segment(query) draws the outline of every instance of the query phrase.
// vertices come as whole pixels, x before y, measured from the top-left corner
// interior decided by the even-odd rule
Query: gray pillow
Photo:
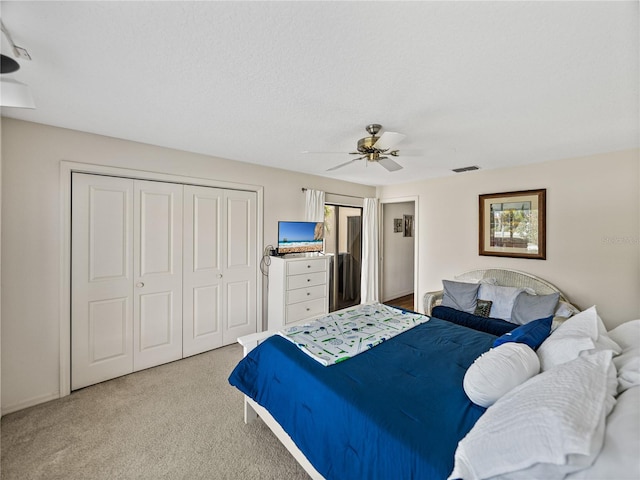
[[[477,304],[477,295],[480,285],[476,284],[444,280],[442,281],[444,290],[443,299],[441,305],[469,313],[473,314]]]
[[[555,293],[547,295],[531,295],[523,291],[517,296],[512,310],[511,321],[516,324],[523,325],[537,319],[545,318],[554,315],[559,299],[559,293]]]

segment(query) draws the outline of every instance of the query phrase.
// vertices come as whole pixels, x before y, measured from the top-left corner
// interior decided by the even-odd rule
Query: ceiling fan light
[[[32,109],[36,108],[30,89],[27,85],[9,78],[2,78],[0,81],[0,106],[4,107],[27,108]]]

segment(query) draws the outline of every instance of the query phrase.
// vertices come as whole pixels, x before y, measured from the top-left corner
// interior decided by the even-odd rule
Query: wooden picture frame
[[[497,193],[479,195],[479,255],[537,259],[546,260],[546,189]]]

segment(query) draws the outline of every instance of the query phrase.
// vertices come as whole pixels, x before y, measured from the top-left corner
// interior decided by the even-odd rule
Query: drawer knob
[[[311,295],[310,292],[307,292],[306,295],[309,296]]]
[[[310,311],[310,307],[309,309],[307,306],[306,311]]]
[[[310,282],[311,280],[312,279],[307,279],[307,282]]]
[[[311,268],[311,265],[307,265],[307,268]]]

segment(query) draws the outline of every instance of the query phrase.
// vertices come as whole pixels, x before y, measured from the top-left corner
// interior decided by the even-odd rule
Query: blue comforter
[[[485,410],[471,402],[464,393],[462,383],[467,368],[482,353],[490,348],[496,336],[434,318],[343,363],[325,367],[302,352],[295,345],[279,336],[272,336],[249,353],[236,367],[228,381],[269,411],[318,471],[327,479],[445,479],[452,470],[454,454],[457,444],[468,432]]]

